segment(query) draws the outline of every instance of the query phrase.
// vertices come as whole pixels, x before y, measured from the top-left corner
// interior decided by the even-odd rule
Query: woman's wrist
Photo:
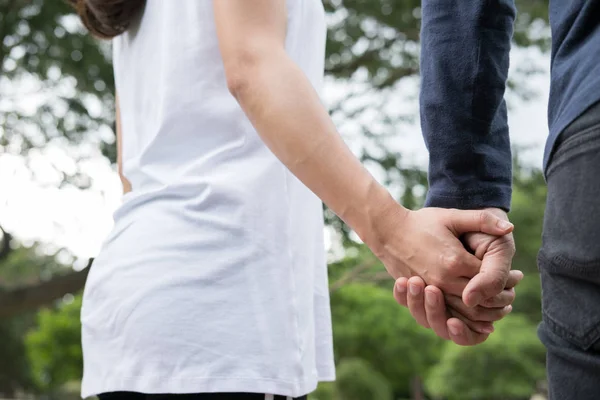
[[[400,205],[382,185],[373,180],[367,191],[361,206],[352,208],[355,216],[348,215],[348,221],[350,225],[365,244],[378,256],[381,254],[382,250],[385,245],[392,230],[400,229],[400,226],[395,226],[408,214],[408,210]],[[350,221],[357,221],[354,227]]]

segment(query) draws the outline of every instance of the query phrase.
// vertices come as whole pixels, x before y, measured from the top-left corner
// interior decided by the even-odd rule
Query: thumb
[[[491,298],[501,293],[505,288],[510,274],[512,257],[507,257],[501,254],[484,257],[482,261],[480,272],[471,279],[466,286],[462,294],[463,302],[469,307],[474,307],[479,304],[485,299]]]
[[[514,225],[490,212],[485,210],[453,210],[450,215],[449,227],[457,237],[465,233],[472,232],[481,232],[492,235],[500,236],[505,235],[513,231]]]

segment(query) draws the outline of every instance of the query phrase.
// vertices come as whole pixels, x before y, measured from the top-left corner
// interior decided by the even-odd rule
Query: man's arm
[[[506,105],[503,99],[508,72],[510,44],[516,12],[513,0],[422,0],[421,63],[422,83],[420,101],[422,130],[430,154],[429,171],[429,189],[426,206],[471,209],[492,207],[509,210],[511,194],[512,163],[508,131]]]
[[[469,209],[496,208],[508,211],[511,197],[512,163],[508,133],[506,105],[503,98],[508,74],[510,44],[515,16],[514,0],[422,0],[421,63],[422,83],[420,101],[422,131],[430,153],[429,176],[430,189],[426,201],[427,206]],[[511,278],[520,275],[515,271],[509,273],[514,247],[511,236],[502,238],[492,238],[497,245],[494,252],[489,244],[484,255],[478,254],[483,261],[481,272],[471,280],[463,292],[462,301],[475,309],[486,311],[481,306],[490,306],[494,300],[485,298],[495,295],[496,300],[505,299],[504,306],[513,302],[509,291],[502,290]],[[461,306],[463,317],[449,319],[438,288],[429,287],[427,306],[424,296],[406,304],[420,324],[431,327],[440,337],[449,338],[461,345],[476,344],[486,339],[488,334],[472,320],[473,312]],[[488,238],[471,235],[468,239],[470,247],[473,243]],[[399,298],[411,299],[398,293]],[[499,241],[510,242],[505,246]]]

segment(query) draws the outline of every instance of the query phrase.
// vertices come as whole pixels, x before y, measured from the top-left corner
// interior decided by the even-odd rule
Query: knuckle
[[[432,285],[441,288],[441,286],[446,279],[448,274],[447,275],[447,271],[442,268],[440,269],[434,269],[428,272],[427,276],[425,280],[426,285]]]
[[[490,296],[495,296],[502,292],[506,284],[506,278],[505,274],[495,273],[488,276],[487,291]]]
[[[478,221],[482,226],[491,221],[492,217],[492,216],[489,212],[483,211],[482,211],[477,213],[479,214],[478,217],[477,215]]]
[[[457,270],[460,266],[460,256],[455,252],[451,252],[444,254],[442,257],[442,267],[446,270],[452,272]]]
[[[496,315],[493,310],[486,310],[479,309],[472,311],[472,315],[469,317],[474,321],[478,321],[480,322],[493,321],[497,319],[495,317]]]
[[[502,303],[502,300],[497,296],[492,298],[484,300],[483,305],[490,308],[492,307],[496,307],[498,304]]]
[[[466,309],[464,313],[467,318],[472,321],[480,321],[484,315],[485,313],[482,308],[478,306],[479,307],[472,308],[467,310]]]
[[[504,307],[511,304],[514,300],[514,296],[509,295],[505,295],[503,296],[497,296],[492,299],[489,300],[489,304],[485,304],[490,308],[495,307]]]
[[[444,280],[444,276],[441,274],[432,274],[428,283],[430,285],[431,285],[435,286],[439,288],[443,288],[444,284],[443,285]]]
[[[516,252],[516,246],[513,237],[510,235],[506,235],[500,238],[499,237],[499,241],[500,245],[506,249],[510,255],[514,255]]]
[[[503,274],[497,274],[492,277],[491,285],[495,291],[501,291],[503,290],[506,283],[506,280],[507,276]]]
[[[503,298],[501,296],[500,302],[503,303],[504,306],[512,304],[513,301],[515,300],[516,294],[514,290],[510,290],[512,291],[508,291]]]

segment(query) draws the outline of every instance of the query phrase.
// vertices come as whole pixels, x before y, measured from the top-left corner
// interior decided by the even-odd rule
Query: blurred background
[[[109,43],[91,39],[62,0],[0,0],[0,271],[0,399],[77,399],[82,365],[79,316],[82,290],[90,263],[110,229],[112,213],[119,204],[121,190],[115,167],[114,92]],[[547,23],[547,0],[520,0],[507,96],[515,168],[513,208],[510,216],[516,227],[517,252],[513,266],[526,272],[512,314],[496,325],[496,332],[481,346],[466,349],[440,340],[433,333],[417,326],[406,309],[399,307],[391,296],[392,281],[369,251],[332,214],[325,209],[338,383],[321,385],[311,400],[469,399],[544,399],[544,350],[536,336],[536,326],[540,320],[540,285],[536,266],[546,191],[540,169],[546,131],[550,35]],[[418,113],[420,0],[325,0],[329,26],[326,66],[327,82],[323,97],[336,123],[353,150],[402,203],[411,208],[421,207],[426,189],[427,153],[420,134]]]

